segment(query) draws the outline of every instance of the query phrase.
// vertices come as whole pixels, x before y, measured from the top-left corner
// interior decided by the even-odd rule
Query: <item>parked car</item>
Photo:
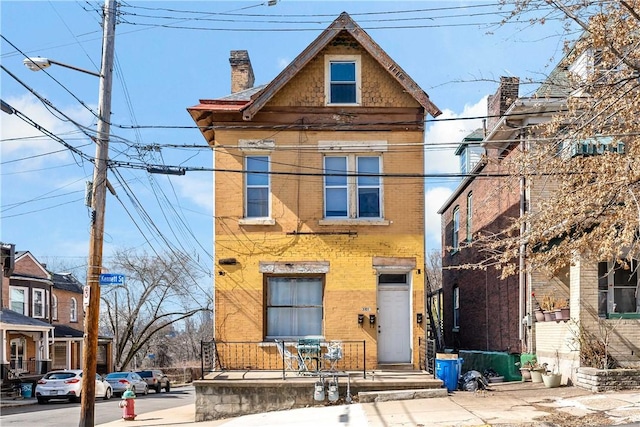
[[[163,388],[166,392],[170,392],[170,381],[166,375],[165,376],[161,370],[154,369],[148,370],[136,371],[137,375],[138,373],[142,379],[145,380],[149,388],[153,389],[159,394]]]
[[[136,372],[114,372],[108,374],[104,379],[111,385],[114,394],[119,395],[126,391],[128,386],[131,386],[131,390],[136,394],[142,394],[147,395],[149,389],[147,384]]]
[[[58,370],[49,372],[41,379],[36,383],[35,393],[38,403],[43,404],[52,399],[68,399],[69,401],[76,402],[80,401],[83,377],[83,370]],[[99,375],[96,375],[95,393],[96,397],[102,397],[106,400],[110,399],[113,394],[113,387]]]

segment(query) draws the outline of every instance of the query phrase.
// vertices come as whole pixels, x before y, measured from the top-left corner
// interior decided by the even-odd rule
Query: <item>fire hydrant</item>
[[[123,419],[126,421],[132,420],[131,421],[135,420],[136,415],[135,412],[135,393],[132,391],[130,386],[128,386],[126,391],[122,395],[122,399],[119,404],[119,407],[123,409]]]

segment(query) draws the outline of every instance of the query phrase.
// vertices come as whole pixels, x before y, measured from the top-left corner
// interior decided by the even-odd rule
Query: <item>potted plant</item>
[[[547,388],[553,388],[561,386],[562,374],[558,372],[559,360],[559,355],[556,349],[556,362],[553,369],[547,372],[546,369],[542,374],[542,381]]]
[[[545,321],[551,321],[555,320],[555,305],[556,299],[552,295],[546,294],[542,296],[542,301],[540,305],[543,312]]]
[[[526,362],[520,369],[523,379],[526,381],[530,379],[532,383],[533,382],[537,382],[539,383],[543,381],[541,376],[542,372],[546,371],[545,367],[539,365],[535,359],[534,360]]]
[[[557,298],[555,305],[555,317],[556,321],[567,321],[570,319],[569,300],[567,299],[563,299]]]

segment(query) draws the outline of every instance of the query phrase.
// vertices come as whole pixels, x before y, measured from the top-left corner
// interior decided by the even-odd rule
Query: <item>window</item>
[[[459,322],[460,308],[459,287],[454,285],[453,290],[453,329],[457,331],[458,330],[460,325]]]
[[[77,322],[77,302],[76,300],[73,296],[70,301],[70,321],[73,322]]]
[[[598,313],[600,317],[608,317],[612,313],[636,313],[640,312],[640,304],[638,300],[640,296],[637,270],[638,266],[638,262],[634,259],[629,265],[622,265],[616,262],[600,262],[598,265],[598,299],[599,306]]]
[[[275,338],[287,338],[300,337],[308,335],[322,335],[323,301],[323,277],[293,277],[271,276],[267,278],[266,298],[267,302],[266,314],[267,336]]]
[[[269,156],[247,156],[245,168],[247,172],[246,176],[245,193],[245,218],[270,218],[270,195]]]
[[[45,318],[45,289],[33,289],[32,312],[32,317],[37,318]]]
[[[10,367],[20,372],[24,372],[27,367],[25,361],[25,354],[26,342],[24,338],[15,338],[10,340],[11,362]]]
[[[56,295],[52,295],[52,299],[51,314],[52,320],[58,320],[58,300]]]
[[[330,105],[360,104],[360,57],[356,56],[332,55],[325,56],[326,74],[326,90],[327,104]]]
[[[469,243],[472,239],[472,213],[473,205],[472,200],[473,202],[472,192],[469,192],[467,196],[467,210],[466,233],[466,239]]]
[[[23,315],[28,315],[27,310],[27,288],[17,287],[12,286],[10,289],[10,306],[11,310]]]
[[[359,156],[351,155],[339,157],[328,156],[324,159],[325,185],[324,193],[325,199],[325,218],[382,218],[382,194],[380,157],[374,156]],[[354,173],[358,176],[347,176]]]
[[[452,243],[452,251],[456,253],[459,249],[459,240],[460,218],[460,212],[459,207],[456,207],[453,212]]]

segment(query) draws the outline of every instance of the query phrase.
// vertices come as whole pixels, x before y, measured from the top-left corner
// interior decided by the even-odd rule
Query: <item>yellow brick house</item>
[[[424,169],[423,146],[426,117],[441,114],[426,94],[348,14],[344,12],[269,84],[253,87],[254,75],[247,51],[230,52],[232,93],[224,98],[203,100],[188,110],[214,152],[215,340],[271,343],[274,339],[293,340],[306,336],[320,336],[324,340],[352,340],[365,342],[367,367],[401,364],[418,368],[418,339],[425,336],[424,307]]]

